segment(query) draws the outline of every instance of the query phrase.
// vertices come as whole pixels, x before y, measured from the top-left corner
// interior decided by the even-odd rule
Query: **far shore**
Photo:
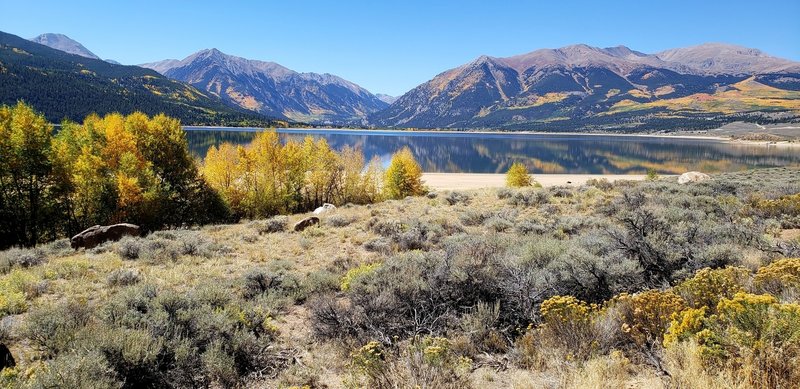
[[[785,140],[777,141],[755,140],[741,140],[729,135],[711,135],[705,132],[699,133],[680,131],[673,133],[622,133],[600,132],[557,132],[535,131],[503,131],[481,130],[436,130],[384,129],[317,128],[276,128],[284,132],[325,131],[359,133],[367,134],[377,132],[407,133],[411,136],[416,135],[457,134],[463,135],[472,134],[478,134],[512,136],[520,135],[553,136],[587,136],[610,137],[635,137],[716,141],[733,144],[746,145],[789,147],[800,147],[800,142]],[[198,126],[183,126],[189,131],[195,131],[201,129],[214,129],[225,131],[257,132],[263,128],[259,127]]]
[[[422,178],[425,185],[434,190],[461,190],[491,188],[497,188],[506,186],[506,174],[458,173],[423,173]],[[611,182],[619,180],[629,180],[640,181],[645,179],[646,175],[597,174],[534,174],[532,176],[535,181],[545,187],[569,185],[578,186],[585,184],[589,179],[606,179]]]
[[[418,134],[477,134],[500,135],[539,135],[562,136],[605,136],[628,137],[648,137],[682,139],[694,139],[728,141],[731,139],[724,136],[698,135],[683,133],[678,134],[662,133],[622,133],[588,132],[558,132],[536,131],[504,131],[482,130],[460,130],[404,129],[378,128],[374,129],[354,128],[312,128],[314,127],[302,128],[282,127],[277,129],[284,131],[294,131],[298,132],[309,131],[333,131],[370,133],[377,132],[388,132]],[[193,131],[199,129],[215,129],[227,131],[235,131],[252,132],[254,128],[260,131],[261,127],[241,127],[219,126],[184,126],[184,128]]]

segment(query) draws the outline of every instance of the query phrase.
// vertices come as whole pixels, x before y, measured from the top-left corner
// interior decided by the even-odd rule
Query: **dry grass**
[[[610,207],[632,183],[621,183],[602,189],[591,186],[532,189],[506,193],[493,189],[482,189],[456,193],[444,192],[433,198],[419,197],[362,206],[342,206],[322,216],[322,223],[301,233],[289,232],[259,233],[257,224],[244,221],[238,224],[207,226],[198,230],[161,232],[136,241],[147,242],[156,239],[206,242],[194,254],[124,260],[117,251],[120,241],[91,251],[51,253],[43,264],[14,269],[32,285],[43,284],[41,292],[25,297],[30,310],[58,301],[81,300],[97,307],[125,290],[125,285],[109,285],[109,275],[121,268],[138,274],[138,282],[154,285],[161,289],[187,292],[209,286],[219,287],[234,296],[242,296],[244,276],[255,269],[286,272],[303,284],[303,295],[280,301],[263,301],[279,330],[277,338],[280,346],[294,353],[291,365],[273,377],[262,377],[248,386],[265,388],[300,386],[344,388],[350,372],[350,352],[361,345],[345,340],[320,339],[313,333],[311,312],[304,300],[321,291],[338,292],[340,280],[349,269],[386,260],[387,254],[367,250],[367,243],[382,237],[375,226],[381,222],[451,224],[474,236],[498,234],[522,240],[524,229],[544,225],[552,239],[571,240],[571,222],[595,219],[600,210]],[[665,351],[660,369],[617,351],[590,356],[585,360],[571,360],[570,352],[555,347],[539,350],[540,360],[535,366],[523,367],[514,352],[474,355],[469,379],[473,387],[536,388],[699,388],[714,387],[747,388],[732,371],[706,369],[693,343],[686,342]],[[37,364],[38,354],[26,340],[13,336],[9,344],[22,372]],[[754,268],[767,262],[771,254],[747,249],[742,264]],[[527,191],[545,191],[549,194],[527,204],[514,196]],[[12,321],[11,335],[17,332],[27,313],[21,313]],[[781,239],[797,239],[797,229],[786,229]],[[289,226],[310,214],[297,214],[288,217]],[[389,249],[394,253],[402,249],[393,241]],[[327,223],[332,218],[351,221],[347,223]],[[662,186],[659,182],[638,185]]]

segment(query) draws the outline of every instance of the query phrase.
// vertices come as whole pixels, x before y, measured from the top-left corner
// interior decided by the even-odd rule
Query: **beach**
[[[423,173],[422,179],[429,188],[436,190],[460,190],[505,187],[506,174],[453,173]],[[546,187],[564,185],[581,186],[591,179],[599,179],[604,178],[612,182],[619,180],[643,180],[647,176],[643,175],[571,174],[536,174],[532,176],[537,182]]]

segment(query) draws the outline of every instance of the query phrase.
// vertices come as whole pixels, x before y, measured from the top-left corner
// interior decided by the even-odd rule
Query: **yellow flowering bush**
[[[795,216],[800,215],[800,193],[796,193],[797,194],[783,196],[776,199],[763,199],[757,198],[751,199],[751,206],[756,209],[765,213],[769,216]]]
[[[593,308],[592,306],[572,296],[554,296],[541,303],[540,312],[544,321],[556,325],[579,321],[586,321],[590,319],[589,315]]]
[[[749,278],[750,270],[739,267],[728,267],[721,269],[715,269],[705,268],[698,271],[695,276],[681,283],[674,288],[674,292],[683,298],[689,307],[695,308],[708,307],[713,310],[721,298],[731,298],[735,293],[744,291],[744,286]]]
[[[348,291],[350,288],[353,281],[358,278],[367,274],[371,273],[377,269],[381,264],[380,262],[376,263],[368,264],[363,264],[355,268],[350,269],[343,277],[339,287],[343,291]]]
[[[638,346],[645,346],[656,342],[661,343],[665,332],[669,327],[674,317],[686,307],[686,303],[681,297],[670,291],[649,290],[638,294],[631,294],[623,293],[610,300],[608,304],[609,309],[616,313],[621,323],[621,331]]]
[[[795,290],[800,289],[800,258],[794,258],[792,259],[784,259],[778,260],[766,266],[759,268],[754,278],[754,284],[759,289],[775,295],[780,295],[785,291],[791,289]]]
[[[531,366],[540,362],[539,353],[541,349],[558,349],[562,351],[566,359],[584,359],[596,351],[597,343],[592,319],[598,308],[596,305],[587,303],[572,296],[554,296],[542,302],[540,309],[542,322],[538,327],[528,330],[526,334],[518,340],[516,347],[520,352],[524,364]]]
[[[704,325],[704,321],[706,318],[707,307],[704,306],[699,308],[689,308],[679,313],[671,322],[667,332],[664,336],[663,345],[667,347],[680,341],[685,340],[693,336],[702,330]]]
[[[375,341],[371,341],[366,344],[351,354],[351,366],[362,373],[367,373],[379,368],[382,364],[384,359],[383,347],[380,342]]]

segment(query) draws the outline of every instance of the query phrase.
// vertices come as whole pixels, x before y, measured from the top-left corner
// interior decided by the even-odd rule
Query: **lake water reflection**
[[[800,166],[800,148],[728,143],[716,140],[621,136],[582,135],[511,134],[449,133],[383,131],[277,129],[280,137],[284,142],[290,139],[301,141],[306,136],[323,137],[337,150],[347,145],[361,148],[367,159],[378,156],[386,163],[393,152],[408,145],[426,172],[504,173],[513,162],[519,161],[525,163],[531,173],[543,173],[640,174],[652,167],[662,174],[673,174],[693,170],[708,172],[726,172],[762,167]],[[186,127],[189,146],[193,154],[202,158],[210,146],[228,142],[242,145],[249,143],[260,129],[226,129],[199,127]]]

